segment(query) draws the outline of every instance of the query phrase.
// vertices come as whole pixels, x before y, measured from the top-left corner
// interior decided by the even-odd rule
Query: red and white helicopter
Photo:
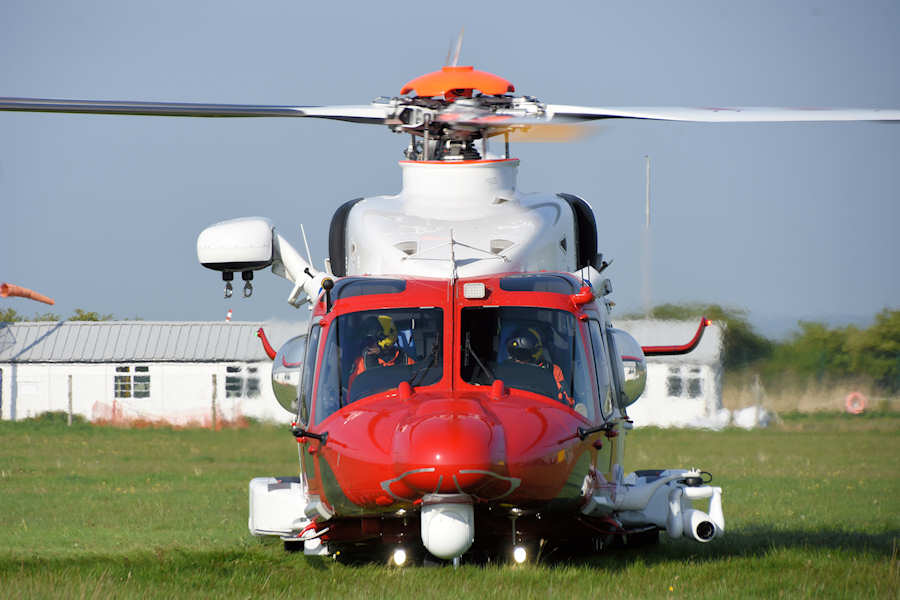
[[[230,296],[234,273],[241,272],[249,296],[254,271],[266,268],[295,284],[287,301],[298,308],[309,301],[312,311],[308,334],[288,341],[274,354],[273,388],[281,406],[297,415],[292,431],[299,443],[300,477],[256,478],[250,484],[250,532],[277,536],[311,554],[383,556],[400,566],[412,558],[510,557],[518,563],[536,557],[543,548],[589,553],[618,538],[638,542],[656,539],[661,530],[705,543],[725,533],[720,490],[698,469],[653,469],[624,474],[625,440],[631,423],[626,410],[642,393],[646,376],[645,355],[686,352],[696,345],[707,321],[703,320],[693,341],[683,346],[645,348],[612,325],[606,264],[597,252],[597,225],[587,202],[571,194],[523,193],[516,188],[518,162],[509,152],[509,136],[607,119],[732,122],[900,120],[900,110],[747,108],[604,108],[547,104],[529,96],[514,96],[514,85],[499,76],[455,64],[408,82],[398,96],[359,106],[276,106],[94,101],[1,98],[0,110],[210,117],[310,117],[383,125],[410,137],[399,194],[356,199],[339,207],[331,221],[328,262],[318,271],[265,218],[253,217],[218,223],[201,232],[196,246],[201,264],[222,272]],[[488,140],[503,140],[502,154],[490,154]],[[694,507],[694,501],[708,501],[704,511]]]

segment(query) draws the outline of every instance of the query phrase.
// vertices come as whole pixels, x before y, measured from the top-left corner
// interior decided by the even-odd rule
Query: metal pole
[[[649,155],[645,156],[646,162],[646,183],[645,206],[645,228],[649,230],[650,224],[650,159]]]
[[[217,413],[216,407],[217,391],[217,375],[212,373],[212,391],[211,414],[211,427],[214,431],[216,429]]]
[[[72,425],[73,411],[73,393],[72,376],[70,373],[68,376],[68,410],[67,425],[70,426]]]
[[[645,169],[645,220],[642,235],[642,298],[644,309],[645,317],[649,318],[652,310],[651,293],[651,265],[652,243],[650,229],[650,157],[646,154],[645,159],[646,164]]]

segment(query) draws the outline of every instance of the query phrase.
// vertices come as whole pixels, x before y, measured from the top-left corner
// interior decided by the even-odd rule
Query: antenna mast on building
[[[642,297],[645,316],[649,319],[652,308],[651,299],[651,286],[650,282],[651,270],[651,252],[652,246],[651,242],[650,225],[650,156],[645,154],[645,217],[642,235]]]

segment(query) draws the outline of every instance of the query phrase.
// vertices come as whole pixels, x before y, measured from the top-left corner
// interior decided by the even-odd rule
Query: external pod
[[[677,487],[671,490],[668,497],[669,513],[667,519],[667,534],[674,539],[686,534],[699,542],[709,542],[715,537],[721,537],[724,533],[725,527],[721,499],[722,491],[720,487],[702,486],[700,487]],[[710,499],[708,513],[693,508],[691,503],[694,499]]]
[[[465,495],[451,496],[442,499],[439,495],[434,495],[423,503],[421,514],[421,538],[424,546],[434,556],[448,560],[460,556],[470,548],[474,541],[474,513],[471,498]]]

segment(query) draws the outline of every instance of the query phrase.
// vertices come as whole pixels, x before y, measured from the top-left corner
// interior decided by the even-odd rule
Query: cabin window
[[[150,375],[148,366],[134,366],[133,371],[131,366],[117,366],[115,370],[114,383],[114,398],[150,398]]]
[[[556,399],[588,418],[593,417],[593,400],[583,339],[573,314],[566,311],[533,307],[469,307],[462,309],[460,374],[465,382],[476,385],[491,385],[494,380],[502,379],[507,387],[519,389]]]
[[[335,300],[358,296],[400,293],[406,290],[406,281],[401,279],[348,278],[337,281],[334,286],[333,295]]]
[[[316,356],[318,348],[321,331],[321,325],[315,324],[310,329],[304,361],[298,406],[299,406],[299,421],[304,424],[308,424],[309,420],[316,363]]]
[[[315,402],[315,422],[320,422],[341,408],[363,398],[396,388],[403,380],[415,387],[431,385],[440,381],[443,372],[442,357],[443,310],[436,308],[404,308],[354,312],[339,316],[329,325],[322,355]]]
[[[524,292],[546,292],[567,295],[571,295],[578,292],[574,283],[567,276],[552,274],[548,274],[530,275],[512,275],[504,277],[500,280],[500,288],[505,291]]]

